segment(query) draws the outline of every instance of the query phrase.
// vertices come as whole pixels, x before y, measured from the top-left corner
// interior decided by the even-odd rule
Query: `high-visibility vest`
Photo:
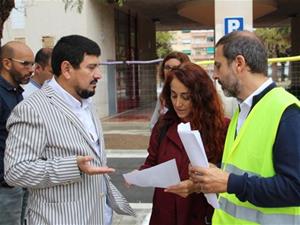
[[[278,128],[282,115],[286,108],[292,104],[296,104],[300,107],[299,100],[295,97],[287,92],[282,88],[274,88],[265,95],[253,108],[241,127],[237,136],[235,136],[239,112],[238,109],[234,115],[229,126],[224,148],[224,152],[222,160],[222,167],[225,171],[239,175],[246,173],[250,176],[273,177],[275,174],[273,163],[273,145],[275,141]],[[258,224],[269,225],[278,224],[282,225],[287,224],[300,224],[300,207],[284,207],[272,208],[258,207],[252,204],[247,201],[243,202],[239,201],[235,194],[221,193],[219,196],[220,209],[216,209],[213,216],[212,225],[249,225]]]

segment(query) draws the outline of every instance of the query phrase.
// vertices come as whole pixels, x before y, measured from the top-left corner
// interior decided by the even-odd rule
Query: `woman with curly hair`
[[[190,162],[177,131],[178,124],[182,122],[190,122],[191,126],[193,130],[198,130],[201,134],[208,160],[212,163],[219,163],[222,157],[222,153],[228,121],[224,117],[222,105],[213,82],[204,69],[194,63],[186,62],[172,69],[168,74],[161,95],[165,102],[168,112],[160,118],[153,128],[148,149],[149,154],[144,163],[139,169],[143,169],[151,167],[175,158],[178,169],[181,182],[177,187],[184,187],[189,190],[189,193],[178,193],[178,190],[174,191],[167,189],[155,188],[153,199],[153,207],[150,221],[150,225],[203,225],[209,223],[214,209],[208,204],[203,193],[193,193],[193,182],[189,180],[188,167]]]
[[[190,62],[190,61],[189,57],[185,54],[181,52],[174,51],[165,56],[165,57],[161,63],[159,70],[159,76],[162,82],[164,82],[166,78],[169,71],[173,68],[180,65],[182,63],[186,62]],[[158,120],[159,116],[162,115],[166,113],[167,109],[164,105],[164,101],[161,97],[161,95],[160,94],[156,104],[155,109],[152,115],[150,122],[151,129],[153,128],[155,124]]]

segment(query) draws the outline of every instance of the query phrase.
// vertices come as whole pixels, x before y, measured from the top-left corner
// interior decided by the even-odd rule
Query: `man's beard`
[[[84,89],[80,89],[82,90],[78,90],[77,93],[82,99],[86,99],[94,95],[95,94],[95,90],[89,91],[91,90]],[[94,80],[89,83],[92,84],[90,85],[97,84],[97,80]]]
[[[29,82],[30,78],[32,75],[33,74],[29,74],[23,75],[19,72],[13,67],[9,70],[9,73],[14,81],[17,85],[23,84],[27,84]]]
[[[239,90],[240,90],[239,82],[236,80],[227,81],[225,85],[223,81],[218,80],[219,85],[220,84],[224,94],[227,97],[233,97],[237,98],[237,97],[240,92]]]
[[[86,99],[94,95],[95,93],[95,91],[83,90],[79,91],[77,93],[82,99]]]

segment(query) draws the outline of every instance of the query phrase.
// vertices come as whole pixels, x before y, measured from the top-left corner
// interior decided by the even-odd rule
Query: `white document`
[[[164,188],[169,187],[169,186],[178,184],[180,181],[178,170],[175,159],[173,159],[168,161],[147,169],[141,170],[135,170],[129,173],[123,174],[124,179],[129,183],[132,184],[143,187],[157,187]]]
[[[201,136],[198,130],[191,130],[191,128],[190,123],[180,123],[177,128],[179,136],[183,144],[188,156],[192,166],[198,166],[208,168],[209,166],[208,160],[206,155]],[[205,196],[209,204],[210,204],[215,208],[219,208],[219,204],[217,200],[217,195],[212,193],[208,193],[210,194],[205,194]]]

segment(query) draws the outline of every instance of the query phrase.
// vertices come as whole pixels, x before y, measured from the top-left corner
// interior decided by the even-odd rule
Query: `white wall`
[[[115,60],[115,40],[114,9],[108,5],[97,3],[100,1],[92,0],[88,0],[86,5],[87,33],[91,39],[95,40],[100,46],[102,52],[101,57],[101,61]],[[109,112],[108,99],[108,91],[107,66],[101,66],[102,75],[102,79],[98,83],[96,93],[93,99],[98,113],[100,117],[108,116]],[[114,90],[108,90],[113,92]]]
[[[215,43],[225,34],[224,21],[225,18],[240,17],[244,18],[244,30],[252,31],[253,25],[253,0],[244,0],[240,1],[226,0],[215,0]],[[224,106],[225,110],[225,114],[229,117],[231,117],[237,107],[237,102],[235,98],[229,97],[225,97],[219,85],[218,87],[218,91],[223,101]]]
[[[63,36],[73,34],[77,34],[85,36],[95,41],[100,45],[102,52],[101,61],[106,61],[109,59],[115,59],[115,55],[114,10],[108,5],[97,3],[100,1],[92,0],[84,0],[83,10],[79,14],[76,9],[65,11],[65,6],[62,0],[36,0],[34,1],[29,1],[25,10],[25,27],[22,29],[13,29],[12,18],[8,19],[5,24],[4,29],[2,44],[6,43],[8,41],[13,40],[17,37],[25,37],[27,43],[32,49],[35,52],[42,47],[42,36],[53,36],[56,42]],[[93,100],[100,118],[108,115],[108,99],[107,80],[105,72],[107,68],[103,67],[103,78],[98,84],[97,90]]]
[[[77,34],[86,35],[86,23],[85,8],[80,15],[76,10],[68,10],[67,13],[64,9],[64,3],[61,1],[34,1],[33,3],[26,7],[25,14],[25,28],[16,30],[11,27],[11,19],[5,23],[5,31],[4,35],[3,42],[4,43],[17,37],[23,36],[26,37],[26,42],[33,50],[35,52],[42,47],[42,36],[53,36],[56,42],[60,37],[71,34]]]

